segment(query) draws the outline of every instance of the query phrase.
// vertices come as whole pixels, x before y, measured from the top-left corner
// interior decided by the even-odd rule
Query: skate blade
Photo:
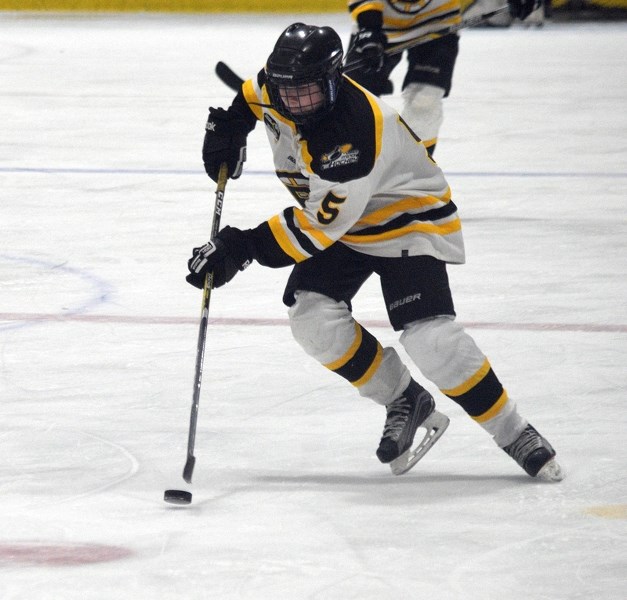
[[[450,419],[445,415],[434,410],[419,427],[427,430],[425,436],[419,444],[409,449],[390,463],[391,472],[395,475],[402,475],[411,469],[416,463],[420,461],[427,452],[432,448],[435,443],[443,434],[450,423]]]
[[[554,457],[544,465],[537,474],[536,477],[537,479],[549,482],[557,482],[562,481],[564,477],[564,473],[562,469],[555,459]]]

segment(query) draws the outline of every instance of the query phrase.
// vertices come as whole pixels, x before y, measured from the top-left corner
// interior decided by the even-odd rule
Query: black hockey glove
[[[530,14],[540,6],[540,0],[508,0],[509,10],[512,17],[522,20],[526,19]]]
[[[237,228],[227,226],[219,232],[215,238],[201,247],[193,249],[192,256],[188,262],[188,268],[190,272],[186,277],[187,282],[201,290],[204,286],[206,273],[213,272],[213,287],[218,288],[230,281],[238,272],[243,270],[251,264],[251,254],[246,239],[246,234]]]
[[[364,29],[360,29],[355,36],[351,46],[348,51],[346,62],[349,64],[355,61],[360,61],[360,70],[364,72],[379,72],[383,66],[385,57],[384,50],[386,42],[386,35],[380,30]]]
[[[246,139],[250,128],[244,119],[222,108],[215,108],[211,107],[205,129],[205,134],[202,155],[205,169],[209,177],[217,182],[220,165],[225,161],[227,165],[229,177],[236,179],[241,175],[243,164],[246,159]]]

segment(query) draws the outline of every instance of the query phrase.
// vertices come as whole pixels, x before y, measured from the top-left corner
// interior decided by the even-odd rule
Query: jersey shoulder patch
[[[382,119],[376,107],[376,101],[372,102],[364,91],[348,80],[344,80],[335,107],[328,117],[319,122],[309,131],[305,132],[304,138],[307,142],[307,149],[311,158],[310,166],[314,173],[326,180],[344,182],[363,177],[369,174],[374,166],[382,128]]]

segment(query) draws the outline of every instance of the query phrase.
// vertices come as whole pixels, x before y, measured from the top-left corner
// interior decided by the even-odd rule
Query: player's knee
[[[444,90],[438,86],[416,83],[409,83],[402,92],[403,104],[402,116],[416,134],[425,142],[437,139],[440,127],[443,121],[443,104]]]
[[[462,326],[452,319],[447,317],[439,317],[432,319],[413,323],[406,328],[401,337],[401,342],[408,354],[424,375],[442,389],[452,388],[463,382],[469,373],[475,372],[482,365],[485,358],[471,337],[467,334]]]
[[[288,312],[290,325],[293,337],[303,348],[307,353],[324,362],[328,355],[333,355],[339,339],[349,336],[354,337],[355,326],[347,306],[344,302],[338,302],[322,294],[306,291],[299,291],[295,293],[296,302],[290,308]]]

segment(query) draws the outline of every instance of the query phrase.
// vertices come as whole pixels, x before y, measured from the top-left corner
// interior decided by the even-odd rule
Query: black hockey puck
[[[190,504],[192,500],[192,496],[191,492],[180,490],[171,489],[164,492],[164,500],[169,503],[173,504],[182,505],[186,505]]]

